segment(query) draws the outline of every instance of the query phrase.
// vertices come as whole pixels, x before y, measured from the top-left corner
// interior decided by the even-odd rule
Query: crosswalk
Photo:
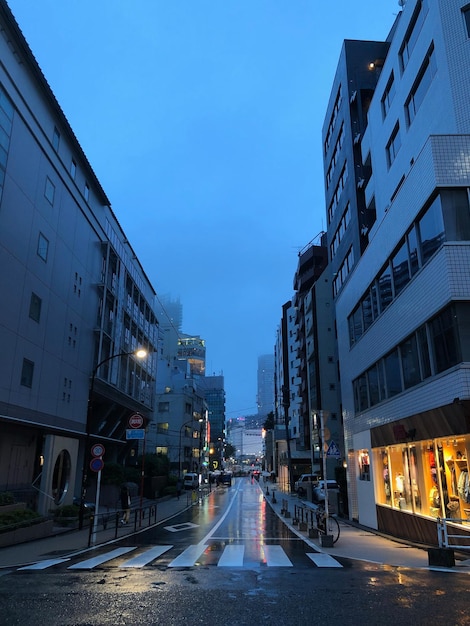
[[[271,544],[258,544],[255,549],[251,545],[248,556],[245,544],[228,544],[219,550],[208,543],[202,542],[185,548],[179,554],[175,554],[174,545],[156,545],[144,547],[133,546],[117,547],[93,556],[75,561],[76,557],[70,556],[44,560],[18,568],[18,571],[26,571],[43,570],[62,565],[69,570],[92,570],[101,566],[114,567],[120,569],[137,568],[143,568],[152,564],[164,565],[169,568],[186,568],[196,566],[204,556],[211,565],[223,568],[248,568],[256,564],[271,567],[294,567],[294,563],[281,545]],[[324,553],[308,552],[302,553],[302,557],[306,556],[305,562],[319,568],[343,567],[341,563],[333,557]],[[167,555],[172,551],[171,557]]]

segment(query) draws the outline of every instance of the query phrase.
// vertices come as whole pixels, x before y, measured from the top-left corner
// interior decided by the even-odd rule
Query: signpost
[[[138,413],[131,415],[128,421],[129,427],[133,429],[139,429],[143,427],[144,421],[143,417],[139,414]]]
[[[144,418],[138,412],[129,417],[128,421],[129,429],[126,430],[126,440],[143,440],[142,451],[141,483],[140,488],[140,526],[142,523],[142,511],[143,501],[144,479],[145,442],[145,437],[146,431],[142,427],[144,424]]]
[[[93,519],[93,529],[91,539],[91,545],[95,545],[99,510],[99,503],[101,479],[101,472],[104,466],[104,462],[102,458],[105,452],[105,447],[101,444],[94,444],[91,449],[92,459],[90,463],[90,469],[93,471],[98,473],[97,480],[97,485],[95,503],[95,509]]]

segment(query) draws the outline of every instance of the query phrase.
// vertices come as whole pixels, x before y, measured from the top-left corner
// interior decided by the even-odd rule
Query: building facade
[[[408,0],[397,18],[368,112],[368,126],[360,140],[362,162],[368,174],[363,184],[365,205],[374,209],[377,219],[368,232],[368,244],[344,283],[337,288],[336,310],[344,424],[348,458],[349,502],[351,516],[366,525],[406,538],[433,543],[437,542],[436,517],[452,518],[463,529],[470,512],[470,493],[468,483],[470,436],[469,320],[470,270],[470,7],[460,0]],[[351,101],[351,88],[342,81],[343,97]]]
[[[153,407],[159,324],[155,312],[155,292],[119,224],[107,198],[6,3],[1,0],[0,75],[0,288],[3,304],[0,313],[0,489],[10,491],[44,514],[80,494],[92,443],[99,442],[106,448],[105,461],[125,462],[130,449],[125,436],[129,416],[136,412],[149,421]],[[141,362],[132,355],[139,348],[145,348],[150,355]]]

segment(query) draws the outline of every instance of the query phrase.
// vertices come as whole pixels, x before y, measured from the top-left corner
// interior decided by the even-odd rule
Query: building
[[[125,463],[132,447],[125,440],[129,416],[138,412],[147,424],[151,417],[155,392],[156,354],[159,339],[154,290],[118,222],[104,192],[5,1],[0,0],[0,59],[0,139],[0,289],[4,305],[0,311],[0,491],[8,490],[44,514],[57,505],[71,503],[74,495],[79,495],[87,471],[91,444],[99,441],[105,448],[105,462]],[[133,354],[139,348],[145,348],[150,355],[140,362]]]
[[[257,380],[257,401],[258,413],[261,417],[265,417],[274,410],[274,354],[266,354],[258,357]]]
[[[224,465],[224,460],[225,456],[224,451],[226,438],[225,437],[225,400],[224,375],[200,377],[197,382],[198,386],[202,393],[206,403],[207,409],[208,433],[208,438],[210,459],[209,466],[211,470],[220,470]]]
[[[334,285],[345,438],[348,455],[349,514],[364,525],[410,539],[432,543],[437,541],[436,518],[454,518],[457,525],[469,516],[468,461],[470,450],[469,306],[470,286],[470,107],[470,6],[459,0],[408,0],[399,14],[386,46],[387,54],[369,58],[370,71],[377,74],[377,83],[367,112],[367,127],[358,139],[365,176],[361,184],[366,210],[377,215],[374,224],[366,224],[368,242],[346,276]],[[344,108],[352,107],[358,95],[346,72],[338,72],[331,98],[340,93]],[[336,210],[344,213],[345,200],[339,195]],[[359,71],[366,72],[366,57]],[[353,199],[352,186],[345,199]]]

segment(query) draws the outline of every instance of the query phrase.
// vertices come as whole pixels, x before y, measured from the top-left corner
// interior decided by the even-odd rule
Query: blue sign
[[[95,472],[98,472],[102,470],[104,466],[104,463],[101,457],[96,457],[91,460],[90,465],[90,469]]]
[[[327,451],[326,456],[329,457],[341,458],[341,454],[339,449],[335,442],[331,441]]]
[[[126,432],[126,439],[129,440],[143,440],[145,437],[145,430],[143,429],[127,429]]]

